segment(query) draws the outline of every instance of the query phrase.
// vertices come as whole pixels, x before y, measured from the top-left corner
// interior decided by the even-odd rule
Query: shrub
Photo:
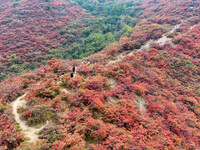
[[[44,9],[47,11],[49,11],[51,8],[51,6],[47,5]]]
[[[17,7],[19,4],[19,2],[14,2],[12,6],[13,7]]]

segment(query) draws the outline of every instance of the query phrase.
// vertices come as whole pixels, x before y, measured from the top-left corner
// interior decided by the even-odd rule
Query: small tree
[[[16,56],[16,54],[14,54],[10,56],[7,56],[8,65],[18,64],[20,61],[21,60],[20,57]]]

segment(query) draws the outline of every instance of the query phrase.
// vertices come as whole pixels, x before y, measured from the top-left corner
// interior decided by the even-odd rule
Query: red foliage
[[[131,37],[122,38],[115,47],[111,45],[108,51],[103,51],[84,60],[91,60],[90,64],[83,64],[77,63],[76,75],[73,79],[68,76],[71,71],[72,63],[54,59],[50,60],[47,66],[43,66],[34,73],[21,76],[6,80],[0,84],[0,91],[1,101],[5,103],[12,101],[21,94],[26,92],[27,110],[23,112],[27,118],[33,117],[30,112],[41,105],[57,117],[56,120],[52,116],[52,121],[58,125],[51,124],[41,132],[41,138],[47,139],[47,143],[55,150],[66,149],[83,149],[91,148],[102,149],[189,149],[195,149],[199,147],[199,105],[199,74],[200,26],[196,25],[192,30],[184,31],[184,35],[174,36],[174,42],[178,45],[174,46],[157,46],[145,51],[139,50],[133,52],[127,56],[123,57],[124,51],[132,50],[137,42],[142,45],[150,39],[155,39],[159,37],[163,34],[166,23],[172,24],[177,23],[180,18],[190,17],[195,23],[197,19],[191,17],[195,15],[199,16],[198,5],[199,7],[199,1],[188,1],[184,0],[178,1],[158,0],[160,1],[145,0],[142,5],[142,9],[146,10],[142,16],[141,22],[134,28]],[[2,128],[9,129],[11,122],[6,127],[7,119],[4,119],[5,113],[4,108],[0,109],[4,114],[2,118]],[[9,132],[5,144],[8,145],[7,139],[11,139],[13,134]],[[106,64],[111,60],[117,61],[110,64]],[[67,75],[58,76],[62,71]],[[190,10],[190,5],[193,5],[194,10]],[[18,131],[14,130],[13,133],[18,135]],[[66,93],[60,90],[66,88]],[[156,24],[153,23],[163,24],[163,26]]]
[[[87,81],[85,85],[85,89],[86,88],[90,90],[101,91],[103,90],[104,82],[102,77],[100,76],[92,76],[94,77],[90,77],[92,78],[88,80]]]
[[[5,43],[0,45],[0,51],[4,59],[5,57],[15,54],[21,58],[22,62],[38,61],[36,58],[38,55],[43,56],[47,54],[50,48],[56,45],[60,42],[62,38],[62,34],[59,34],[59,30],[65,26],[70,22],[74,21],[83,17],[86,11],[80,9],[79,7],[75,6],[69,2],[62,0],[53,0],[46,2],[45,0],[27,1],[20,1],[18,6],[14,7],[12,6],[15,1],[10,0],[6,1],[1,1],[0,11],[1,15],[1,19],[0,22],[1,26],[0,35],[0,43]],[[51,10],[45,10],[48,6]],[[39,54],[35,52],[40,52]]]
[[[87,64],[85,65],[81,65],[81,66],[77,68],[77,73],[81,75],[84,75],[85,76],[89,74],[89,69]]]
[[[22,142],[24,137],[23,138],[23,134],[21,134],[17,128],[17,127],[14,123],[14,119],[13,121],[11,113],[4,114],[0,113],[0,129],[1,133],[0,140],[0,149],[4,150],[8,149],[12,149],[20,145],[20,142]]]

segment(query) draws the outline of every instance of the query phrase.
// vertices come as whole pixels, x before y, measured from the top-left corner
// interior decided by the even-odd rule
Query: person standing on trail
[[[74,73],[72,71],[71,76],[72,79],[74,77]]]
[[[75,65],[72,70],[73,70],[73,73],[75,73]]]

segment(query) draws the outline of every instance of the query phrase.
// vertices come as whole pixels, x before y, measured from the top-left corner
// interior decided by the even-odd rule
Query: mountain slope
[[[92,54],[102,50],[108,45],[114,41],[118,41],[123,35],[130,35],[130,30],[135,26],[138,21],[138,19],[141,1],[140,0],[132,1],[134,0],[121,2],[117,0],[115,1],[93,1],[91,2],[87,0],[83,1],[67,1],[63,0],[59,1],[50,1],[46,0],[36,1],[11,1],[1,2],[1,16],[2,21],[0,50],[1,53],[0,58],[0,81],[6,78],[24,73],[39,67],[42,64],[46,64],[46,61],[54,57],[61,59],[74,59],[86,57]],[[81,9],[81,7],[86,9],[87,10]]]
[[[0,22],[1,26],[0,33],[0,67],[1,73],[4,73],[5,75],[1,74],[1,79],[8,73],[19,73],[19,71],[23,71],[23,68],[20,68],[20,63],[25,68],[33,69],[42,63],[33,63],[35,62],[41,62],[42,58],[49,52],[50,48],[56,45],[60,42],[63,37],[58,31],[63,28],[71,22],[81,19],[85,15],[85,11],[67,1],[63,0],[50,0],[52,1],[44,0],[39,0],[33,1],[29,0],[23,1],[15,1],[10,0],[6,1],[0,1]],[[23,63],[27,61],[29,63]]]
[[[200,34],[199,13],[196,9],[192,10],[187,9],[191,5],[199,7],[200,2],[196,1],[185,1],[185,0],[174,2],[164,0],[162,1],[145,1],[142,6],[147,13],[142,16],[139,23],[133,28],[131,36],[122,38],[117,42],[111,44],[106,50],[102,51],[83,59],[73,60],[58,60],[54,58],[47,62],[47,66],[42,66],[33,72],[29,73],[6,80],[0,84],[1,109],[1,118],[9,118],[9,123],[1,126],[2,132],[10,133],[11,131],[8,127],[16,128],[10,121],[12,120],[11,113],[12,108],[7,106],[11,101],[15,101],[19,96],[25,93],[26,105],[20,108],[18,112],[21,116],[21,119],[26,121],[28,125],[36,126],[45,124],[47,120],[50,121],[49,125],[42,130],[39,134],[40,142],[33,143],[23,142],[24,138],[19,131],[15,131],[13,137],[9,134],[5,137],[1,137],[2,145],[12,147],[18,147],[18,149],[55,149],[59,150],[66,149],[115,149],[119,150],[124,149],[199,149],[200,137],[199,131],[200,127],[199,117],[200,113],[200,88],[199,84],[200,78],[199,56],[200,48]],[[164,36],[166,36],[171,39],[162,44],[156,43]],[[179,15],[179,11],[171,14],[175,7],[178,10],[186,10]],[[141,47],[150,41],[149,47],[142,51]],[[72,79],[71,77],[74,65],[76,73]],[[162,10],[158,10],[162,5],[166,13]],[[165,14],[162,16],[157,16],[160,14]],[[7,131],[2,131],[5,127]],[[178,24],[178,28],[174,27]]]
[[[48,45],[52,46],[58,43],[61,37],[58,33],[59,28],[65,26],[70,22],[74,21],[81,18],[84,14],[84,11],[81,11],[79,8],[72,5],[68,2],[62,0],[56,1],[47,1],[40,0],[36,1],[22,1],[11,3],[12,2],[6,3],[1,5],[1,31],[1,52],[2,56],[8,56],[12,54],[15,49],[17,54],[23,59],[20,61],[31,61],[31,59],[27,57],[24,53],[28,53],[30,56],[35,54],[33,52],[39,51],[44,52],[48,51]],[[2,8],[4,8],[7,7],[7,9],[3,11]]]

